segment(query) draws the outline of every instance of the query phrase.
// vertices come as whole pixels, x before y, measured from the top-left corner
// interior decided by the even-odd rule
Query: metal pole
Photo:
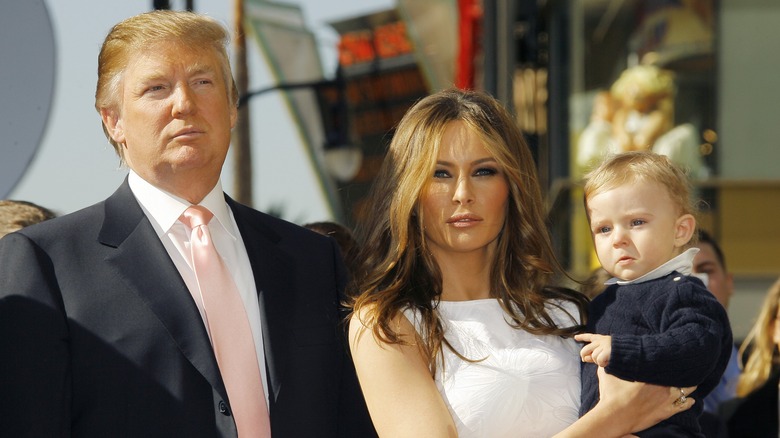
[[[238,115],[233,135],[234,183],[234,194],[237,201],[249,206],[253,205],[253,187],[251,149],[250,114],[249,105],[244,105],[238,111]],[[248,88],[248,71],[246,51],[246,42],[244,28],[244,13],[243,0],[235,0],[234,20],[234,72],[236,84],[240,95],[244,95]]]
[[[501,101],[509,108],[513,108],[513,86],[512,81],[515,65],[514,59],[515,55],[514,22],[516,9],[513,0],[484,0],[483,5],[483,48],[484,58],[483,81],[483,89]]]
[[[514,0],[497,0],[496,5],[496,88],[496,92],[495,97],[504,103],[507,108],[512,109],[514,105],[513,81],[515,66],[515,41],[514,28],[516,12],[515,11]]]
[[[165,10],[170,9],[170,1],[168,0],[153,0],[153,9],[158,10]]]
[[[550,143],[547,188],[558,179],[565,180],[569,175],[569,144],[570,140],[569,125],[569,106],[571,62],[569,25],[570,15],[570,3],[563,1],[551,2],[551,10],[549,37],[549,138]]]
[[[482,43],[483,47],[483,70],[482,89],[491,95],[496,96],[497,90],[497,46],[496,42],[497,38],[496,34],[497,22],[497,9],[496,0],[484,0],[483,5],[483,39]]]

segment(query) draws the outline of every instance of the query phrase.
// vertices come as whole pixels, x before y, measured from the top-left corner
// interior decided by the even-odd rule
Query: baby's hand
[[[582,348],[580,354],[583,362],[587,362],[594,363],[601,367],[606,367],[609,363],[611,352],[611,336],[586,333],[575,335],[575,340],[588,343]]]

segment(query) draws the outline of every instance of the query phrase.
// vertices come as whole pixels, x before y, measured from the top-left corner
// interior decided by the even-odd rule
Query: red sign
[[[350,32],[343,34],[339,43],[339,62],[342,66],[346,66],[373,61],[377,59],[392,58],[407,54],[413,51],[412,45],[406,34],[406,27],[404,23],[399,21],[379,26],[372,30],[362,30]]]

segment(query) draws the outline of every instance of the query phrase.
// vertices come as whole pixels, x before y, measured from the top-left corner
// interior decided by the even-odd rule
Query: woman
[[[597,432],[601,436],[616,436],[645,427],[691,405],[690,399],[675,407],[670,389],[622,383],[610,378],[603,380],[605,396],[595,410],[576,422],[580,392],[578,346],[570,337],[581,329],[580,318],[586,307],[586,299],[575,291],[547,286],[562,270],[555,260],[543,215],[543,205],[532,156],[513,120],[496,100],[482,93],[448,90],[422,99],[401,120],[373,189],[366,219],[357,229],[362,265],[356,274],[357,293],[350,325],[350,347],[369,410],[380,436],[476,436],[583,436]],[[612,422],[615,412],[629,413]]]
[[[749,437],[777,437],[779,432],[778,427],[778,388],[780,378],[780,277],[769,289],[757,319],[740,348],[739,357],[743,357],[746,351],[751,350],[738,382],[737,391],[738,399],[723,407],[728,417],[728,427],[730,436]]]

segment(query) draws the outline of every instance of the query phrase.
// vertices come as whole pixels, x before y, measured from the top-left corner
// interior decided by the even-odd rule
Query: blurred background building
[[[411,104],[431,91],[453,86],[487,90],[512,108],[531,145],[548,200],[550,224],[560,257],[575,276],[585,278],[595,261],[583,212],[579,180],[589,165],[584,156],[596,157],[586,143],[600,122],[610,128],[600,133],[608,136],[618,119],[600,98],[628,99],[616,86],[623,73],[639,67],[653,67],[669,75],[672,87],[655,94],[632,94],[640,116],[650,113],[637,99],[652,99],[652,106],[664,109],[668,124],[666,153],[675,154],[692,172],[694,182],[704,202],[701,225],[721,242],[737,286],[730,310],[736,338],[744,336],[767,288],[780,273],[780,232],[773,222],[780,216],[780,137],[774,111],[780,97],[777,74],[780,64],[780,38],[774,24],[780,21],[780,3],[774,0],[389,0],[368,9],[344,9],[341,16],[329,16],[325,25],[333,39],[322,42],[323,29],[312,25],[306,11],[332,2],[236,0],[229,6],[212,6],[212,0],[196,0],[185,2],[150,2],[144,7],[188,8],[221,16],[238,36],[244,29],[246,57],[234,56],[240,84],[241,69],[246,68],[250,79],[244,83],[242,109],[246,114],[244,137],[237,133],[232,157],[236,164],[223,176],[233,182],[232,196],[296,222],[333,219],[351,226],[360,215],[363,199],[381,163],[396,123]],[[10,76],[6,54],[18,49],[19,41],[45,48],[60,35],[44,25],[35,34],[39,42],[21,39],[5,24],[23,3],[60,13],[66,7],[50,1],[12,2],[1,0],[0,37],[3,59],[0,109],[4,114],[20,112],[20,90],[44,90],[31,109],[43,123],[31,129],[27,139],[8,141],[19,128],[1,120],[4,158],[0,160],[2,190],[20,199],[36,196],[31,168],[55,147],[49,145],[31,159],[44,131],[52,94],[44,89],[52,82],[47,63],[33,69],[43,77],[28,81]],[[263,180],[278,168],[299,169],[281,158],[282,141],[272,136],[278,125],[263,122],[284,112],[294,128],[279,134],[300,143],[294,162],[305,168]],[[96,46],[115,19],[110,13],[90,43]],[[98,165],[81,186],[102,184]],[[48,139],[42,141],[66,147],[80,138]],[[113,190],[122,172],[113,172],[104,190]],[[95,78],[91,77],[79,92],[90,98]],[[63,213],[88,204],[82,200],[80,205],[61,203]],[[265,82],[257,83],[255,70],[267,70]],[[88,127],[99,133],[98,118],[93,116]],[[84,171],[71,170],[75,182],[84,177]],[[304,207],[289,207],[305,195]],[[59,56],[70,56],[61,41]],[[47,183],[58,186],[66,183],[54,179]],[[47,199],[28,199],[51,206]],[[93,143],[108,144],[95,135]],[[94,56],[86,69],[94,71]],[[54,88],[72,86],[59,81]],[[299,191],[305,179],[309,188]]]

